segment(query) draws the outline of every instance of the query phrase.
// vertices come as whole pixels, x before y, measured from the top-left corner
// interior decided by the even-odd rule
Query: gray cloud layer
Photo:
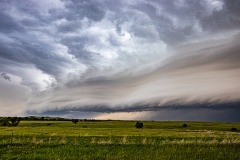
[[[7,80],[11,80],[11,84],[17,88],[28,87],[21,90],[26,96],[19,101],[24,104],[20,111],[30,113],[38,113],[59,110],[72,110],[98,112],[117,112],[157,110],[171,105],[211,104],[229,103],[239,101],[240,55],[239,41],[240,21],[240,2],[236,0],[207,0],[199,1],[187,0],[157,1],[153,0],[125,1],[98,0],[90,1],[75,1],[45,0],[40,2],[36,1],[0,1],[0,65],[1,77]],[[0,103],[2,108],[7,108],[7,103]],[[0,81],[0,86],[3,90],[4,81]],[[5,95],[5,100],[9,96]]]

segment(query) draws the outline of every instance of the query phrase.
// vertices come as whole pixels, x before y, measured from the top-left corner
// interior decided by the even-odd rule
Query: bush
[[[237,131],[237,128],[231,128],[231,131]]]
[[[143,128],[143,123],[141,122],[136,122],[135,127],[138,128]]]
[[[183,127],[187,127],[187,124],[183,124]]]

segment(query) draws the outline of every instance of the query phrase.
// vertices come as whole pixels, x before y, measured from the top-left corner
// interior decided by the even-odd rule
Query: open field
[[[81,121],[75,124],[69,121],[21,121],[18,127],[0,127],[0,159],[7,159],[87,159],[91,160],[96,159],[154,159],[228,159],[240,159],[240,131],[231,132],[231,128],[235,127],[240,130],[240,123],[225,123],[203,122],[155,122],[151,121],[143,122],[145,128],[137,130],[134,126],[136,122],[132,121]],[[181,127],[184,123],[188,124],[188,127]]]

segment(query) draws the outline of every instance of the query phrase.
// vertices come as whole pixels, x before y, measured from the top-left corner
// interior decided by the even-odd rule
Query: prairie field
[[[240,159],[240,131],[231,131],[232,128],[240,129],[240,123],[201,122],[195,122],[143,121],[143,129],[135,128],[136,121],[79,121],[76,125],[70,121],[21,121],[17,127],[0,127],[0,159],[62,159],[102,160],[109,159],[123,160],[128,159],[138,160],[155,159],[177,159],[188,160],[199,159],[220,159],[224,160],[229,159]],[[183,127],[183,124],[187,124],[187,127]]]

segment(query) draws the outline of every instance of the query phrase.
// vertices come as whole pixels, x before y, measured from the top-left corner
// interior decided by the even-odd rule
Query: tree
[[[8,120],[10,120],[11,126],[18,126],[19,122],[20,124],[21,118],[17,117],[12,117]]]
[[[183,124],[183,127],[187,127],[187,124]]]
[[[0,125],[3,126],[18,126],[19,122],[20,124],[21,118],[19,117],[8,117],[6,118],[2,118],[0,121]]]
[[[75,125],[78,121],[78,119],[72,119],[72,121]]]
[[[0,126],[8,126],[8,122],[7,118],[2,118],[0,121]]]
[[[141,122],[136,122],[135,127],[138,128],[143,128],[143,123]]]

